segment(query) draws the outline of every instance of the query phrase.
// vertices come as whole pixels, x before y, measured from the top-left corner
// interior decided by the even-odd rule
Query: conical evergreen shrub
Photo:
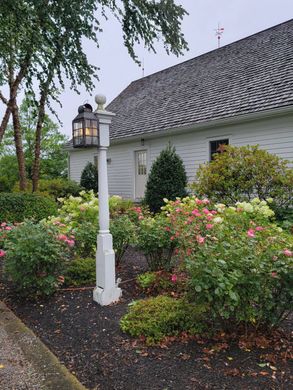
[[[145,202],[153,212],[158,212],[164,203],[163,199],[166,198],[169,200],[175,200],[176,197],[182,197],[186,196],[187,177],[186,174],[182,159],[180,157],[176,152],[175,147],[168,145],[166,149],[163,150],[154,162],[151,168],[146,187],[145,198]]]
[[[82,172],[80,181],[80,185],[87,190],[93,190],[98,193],[98,172],[96,167],[93,163],[89,162],[88,162]]]

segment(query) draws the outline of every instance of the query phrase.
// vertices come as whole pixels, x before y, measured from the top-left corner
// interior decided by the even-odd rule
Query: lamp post
[[[78,108],[79,113],[72,123],[73,133],[73,147],[82,147],[97,146],[99,151],[98,164],[99,190],[99,231],[97,239],[96,266],[96,287],[93,293],[93,300],[102,305],[108,305],[118,300],[121,296],[121,290],[116,282],[115,273],[115,254],[113,249],[112,236],[109,230],[109,201],[108,186],[107,163],[107,150],[110,144],[109,133],[109,128],[114,114],[105,110],[104,105],[107,99],[102,95],[96,95],[95,100],[98,105],[97,110],[93,113],[92,108],[88,103]]]

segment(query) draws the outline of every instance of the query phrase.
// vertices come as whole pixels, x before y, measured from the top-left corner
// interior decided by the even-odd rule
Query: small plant
[[[145,196],[145,201],[152,212],[158,212],[164,203],[163,199],[167,198],[174,201],[176,197],[182,197],[186,195],[187,178],[182,159],[176,153],[175,148],[168,145],[168,147],[162,151],[153,164],[147,182]]]
[[[204,329],[204,315],[205,311],[203,307],[188,303],[183,299],[176,299],[165,296],[159,296],[157,297],[136,301],[130,304],[128,313],[121,319],[120,324],[122,330],[134,337],[144,337],[148,345],[156,344],[168,336],[175,336],[183,332],[187,332],[193,334],[201,333]]]
[[[174,296],[174,291],[182,290],[183,284],[181,278],[179,279],[177,275],[169,273],[165,271],[157,271],[155,272],[147,272],[139,275],[137,278],[138,285],[149,294],[154,295],[171,292]]]
[[[164,216],[158,214],[153,218],[149,217],[141,220],[138,231],[138,236],[137,247],[143,252],[146,257],[150,271],[156,271],[162,269],[169,271],[173,268],[172,259],[173,254],[176,243],[176,240],[172,241],[171,238],[170,224]]]
[[[77,258],[69,263],[66,268],[65,275],[65,285],[70,286],[84,286],[86,285],[91,286],[95,285],[96,279],[96,260],[93,258]]]
[[[90,162],[89,161],[83,170],[81,175],[80,184],[85,190],[92,190],[96,192],[98,192],[98,174],[97,167],[92,163]]]
[[[22,296],[33,298],[51,295],[63,281],[62,275],[64,268],[65,260],[69,258],[70,252],[70,248],[74,242],[64,237],[60,237],[57,231],[54,227],[49,227],[42,223],[35,223],[27,221],[12,230],[5,241],[5,272],[11,279],[18,294]]]

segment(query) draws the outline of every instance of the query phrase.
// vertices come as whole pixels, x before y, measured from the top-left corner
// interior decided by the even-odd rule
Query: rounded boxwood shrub
[[[192,334],[201,333],[204,329],[204,315],[205,311],[203,307],[188,303],[183,299],[176,299],[166,296],[156,296],[158,297],[135,301],[129,305],[129,312],[121,319],[120,324],[122,330],[135,337],[145,337],[146,343],[150,345],[161,341],[164,337],[171,336],[175,336],[183,332],[188,332]]]
[[[5,273],[12,281],[15,289],[19,295],[32,298],[36,298],[40,296],[47,296],[52,294],[63,280],[63,276],[64,262],[68,255],[70,250],[63,241],[59,241],[56,229],[48,226],[41,222],[36,224],[31,221],[27,221],[12,229],[6,239],[4,245],[5,252],[4,261],[4,267]]]
[[[32,217],[35,221],[39,221],[50,216],[57,214],[57,204],[51,199],[47,197],[35,194],[21,193],[0,193],[0,221],[4,222],[21,222]]]
[[[146,187],[145,200],[151,211],[158,212],[164,203],[163,199],[166,198],[170,200],[175,200],[176,197],[184,197],[186,194],[187,178],[182,159],[176,153],[175,148],[169,145],[166,149],[162,150],[160,154],[153,164],[151,168]]]
[[[95,285],[96,279],[96,260],[93,258],[78,258],[69,263],[65,273],[65,284],[69,286],[78,286],[91,285]]]

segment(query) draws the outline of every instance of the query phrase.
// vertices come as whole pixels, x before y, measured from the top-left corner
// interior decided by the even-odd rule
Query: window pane
[[[224,150],[223,146],[228,145],[229,145],[229,139],[220,139],[222,140],[218,140],[210,141],[210,161],[214,159],[214,155],[218,153],[222,153]]]

